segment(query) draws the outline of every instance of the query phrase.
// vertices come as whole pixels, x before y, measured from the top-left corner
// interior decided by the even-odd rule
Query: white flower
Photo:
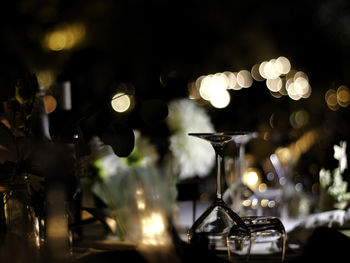
[[[340,144],[340,146],[336,145],[334,145],[334,158],[339,161],[339,167],[342,174],[347,167],[347,162],[346,147],[346,143],[345,141],[341,141]]]
[[[150,143],[149,138],[141,136],[141,134],[138,130],[134,130],[135,138],[135,146],[131,154],[127,158],[127,163],[130,165],[144,166],[148,166],[155,165],[159,159],[159,156],[156,147]]]
[[[211,122],[209,117],[204,109],[200,107],[191,100],[187,99],[181,99],[170,102],[169,107],[169,114],[167,120],[167,122],[171,131],[176,133],[179,132],[185,133],[192,132],[214,132],[214,128]]]
[[[110,145],[105,145],[98,136],[94,136],[89,142],[89,146],[91,151],[91,160],[94,166],[99,170],[99,174],[102,178],[106,178],[116,173],[116,172],[125,170],[127,166],[125,161],[121,158],[116,155]]]
[[[201,108],[192,101],[188,99],[173,100],[169,105],[169,114],[167,120],[168,126],[173,133],[170,137],[170,150],[173,156],[173,167],[175,171],[179,173],[179,178],[182,179],[189,178],[197,175],[201,177],[207,175],[214,165],[215,161],[215,155],[212,146],[207,142],[201,139],[189,136],[188,133],[193,132],[199,132],[203,133],[208,132],[214,132],[214,128],[209,117],[203,108]]]
[[[94,166],[99,170],[99,174],[102,178],[106,178],[115,174],[126,171],[132,166],[138,166],[142,167],[154,165],[158,161],[159,157],[157,152],[155,146],[151,145],[148,138],[141,137],[140,131],[134,131],[135,135],[135,146],[132,152],[128,157],[124,158],[118,157],[114,152],[110,145],[106,145],[101,141],[99,137],[95,136],[89,141],[89,145],[91,150],[91,159]]]

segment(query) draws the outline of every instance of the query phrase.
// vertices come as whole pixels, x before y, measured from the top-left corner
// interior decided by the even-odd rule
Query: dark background
[[[64,0],[20,0],[14,1],[1,1],[0,6],[0,66],[4,76],[9,70],[9,65],[18,63],[33,72],[49,69],[54,71],[58,78],[72,81],[73,105],[77,120],[92,105],[105,102],[117,83],[131,83],[139,101],[158,100],[167,102],[174,98],[187,96],[187,84],[201,75],[225,71],[249,70],[255,64],[281,56],[287,57],[291,62],[293,69],[305,71],[313,91],[310,98],[294,101],[286,97],[278,99],[272,97],[263,83],[255,81],[249,89],[231,92],[231,103],[227,108],[218,110],[205,105],[217,130],[247,130],[270,131],[273,145],[286,145],[294,141],[308,130],[317,128],[324,136],[323,141],[318,142],[312,153],[327,151],[326,156],[332,158],[332,144],[349,137],[349,108],[341,108],[337,111],[330,110],[325,103],[324,96],[327,89],[349,84],[350,4],[345,0],[320,1],[230,1],[170,0],[166,1],[154,0],[145,1],[79,0],[74,1]],[[86,29],[85,39],[71,50],[50,51],[43,48],[42,42],[45,35],[59,26],[76,22],[83,23]],[[138,128],[143,128],[149,133],[155,135],[166,132],[163,126],[152,126],[142,125],[139,116],[132,115],[118,120]],[[289,124],[290,113],[302,109],[309,113],[309,123],[297,130]],[[325,156],[315,158],[307,157],[322,162]],[[275,124],[271,127],[270,119],[273,114]],[[2,84],[0,89],[7,90],[7,86]]]

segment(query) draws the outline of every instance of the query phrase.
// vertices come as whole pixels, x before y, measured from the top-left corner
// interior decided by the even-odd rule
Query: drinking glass
[[[245,136],[240,136],[238,135],[233,137],[235,144],[235,153],[229,157],[226,169],[229,171],[226,175],[226,181],[229,186],[224,193],[223,199],[233,210],[242,215],[243,211],[242,202],[247,199],[254,194],[252,190],[242,182],[242,177],[247,168],[247,161],[245,157],[245,150],[247,143],[253,139],[258,137],[258,132],[244,132]]]
[[[227,143],[236,139],[242,139],[248,134],[241,132],[219,132],[215,133],[189,133],[190,136],[194,136],[207,141],[213,146],[216,156],[217,180],[216,199],[193,224],[188,233],[188,244],[204,247],[207,249],[214,250],[219,256],[221,251],[227,255],[227,238],[231,229],[233,226],[240,231],[241,235],[249,239],[250,235],[250,231],[244,222],[222,199],[222,179],[224,172],[224,164],[223,151],[224,147]]]
[[[252,254],[258,254],[260,255],[269,254],[269,261],[274,259],[278,262],[283,262],[285,258],[286,236],[285,228],[282,223],[277,217],[267,216],[250,216],[241,218],[248,228],[250,233],[250,238],[247,238],[241,230],[234,226],[231,229],[228,238],[227,238],[228,254],[229,259],[237,261],[237,256],[248,261]]]

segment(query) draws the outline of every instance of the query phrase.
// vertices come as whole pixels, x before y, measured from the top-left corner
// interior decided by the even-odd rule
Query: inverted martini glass
[[[222,195],[223,187],[222,187],[224,171],[224,166],[223,149],[226,144],[231,141],[242,141],[249,133],[241,132],[217,132],[215,133],[189,133],[189,135],[208,141],[213,146],[216,156],[217,176],[216,199],[193,224],[188,233],[188,243],[192,245],[202,246],[206,246],[207,249],[219,251],[227,251],[227,238],[231,229],[233,226],[250,239],[250,231],[240,216],[233,211],[223,200]]]

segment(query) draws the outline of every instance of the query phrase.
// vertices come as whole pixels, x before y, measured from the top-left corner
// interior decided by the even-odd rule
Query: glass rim
[[[228,135],[226,136],[243,135],[241,136],[245,135],[254,134],[254,133],[258,134],[258,132],[248,131],[237,131],[233,132],[192,132],[188,133],[188,135],[193,136],[205,136],[214,135],[223,136]]]

